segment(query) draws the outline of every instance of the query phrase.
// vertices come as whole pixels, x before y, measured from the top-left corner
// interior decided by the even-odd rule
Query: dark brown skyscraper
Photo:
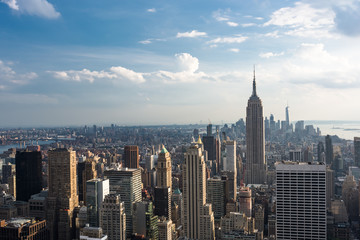
[[[40,151],[30,151],[27,150],[23,151],[17,151],[16,156],[16,192],[17,194],[16,199],[20,201],[27,201],[30,199],[31,195],[36,194],[41,192],[42,188],[42,157]]]
[[[124,151],[124,158],[123,156],[125,166],[123,167],[132,168],[139,168],[139,150],[138,146],[125,146]]]
[[[50,240],[70,240],[75,238],[75,232],[73,218],[74,208],[78,206],[77,184],[76,173],[76,152],[68,149],[56,149],[48,152],[49,185],[49,190],[47,202],[47,219],[51,235]]]
[[[264,135],[264,130],[263,126],[264,122],[263,113],[262,101],[257,95],[256,91],[255,70],[254,71],[253,88],[253,92],[251,96],[248,101],[248,105],[246,109],[246,174],[246,184],[264,184],[266,177],[266,171]]]

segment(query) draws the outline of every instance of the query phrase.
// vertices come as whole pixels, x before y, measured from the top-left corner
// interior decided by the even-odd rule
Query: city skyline
[[[2,127],[35,126],[53,126],[112,123],[134,125],[207,123],[208,118],[213,122],[234,122],[240,118],[244,118],[248,94],[251,90],[252,64],[256,65],[258,91],[264,103],[264,117],[273,113],[276,119],[285,119],[284,109],[288,104],[290,108],[290,120],[360,120],[360,114],[353,111],[357,106],[360,70],[356,53],[360,50],[358,45],[360,30],[352,23],[359,20],[360,2],[355,0],[341,1],[267,1],[259,2],[215,1],[210,3],[202,1],[192,2],[186,1],[169,3],[164,1],[145,2],[141,1],[127,2],[110,1],[105,5],[91,0],[87,3],[53,0],[0,0],[0,106]]]

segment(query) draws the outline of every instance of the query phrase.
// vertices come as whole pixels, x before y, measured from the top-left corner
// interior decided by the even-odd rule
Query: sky
[[[245,118],[246,105],[252,91],[253,68],[255,64],[258,96],[262,99],[265,117],[272,113],[278,119],[285,119],[285,106],[289,106],[290,120],[360,120],[360,0],[306,0],[300,1],[278,0],[255,0],[169,1],[109,0],[105,1],[83,0],[0,0],[0,127],[57,126],[95,124],[144,125],[207,123],[219,124]]]

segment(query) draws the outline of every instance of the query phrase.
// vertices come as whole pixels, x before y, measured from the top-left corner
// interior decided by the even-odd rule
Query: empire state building
[[[253,87],[253,91],[251,96],[248,101],[248,105],[246,111],[246,161],[246,184],[261,184],[265,183],[266,177],[265,147],[264,140],[264,128],[263,109],[261,99],[257,95],[256,90],[255,71],[254,69]]]

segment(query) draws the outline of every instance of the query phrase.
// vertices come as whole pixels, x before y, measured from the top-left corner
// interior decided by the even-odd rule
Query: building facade
[[[183,204],[182,208],[183,214],[183,232],[185,237],[192,239],[215,239],[214,222],[214,215],[210,204],[206,204],[206,167],[203,154],[203,150],[201,146],[201,142],[199,140],[199,144],[192,144],[185,154],[184,157],[184,163],[182,167],[183,187]]]
[[[278,240],[299,239],[310,239],[325,240],[327,236],[326,200],[326,165],[320,164],[298,163],[292,162],[276,163],[276,196],[277,200],[276,205],[276,237]]]
[[[78,206],[76,167],[76,152],[68,149],[60,148],[58,149],[50,150],[48,153],[49,188],[48,192],[47,207],[47,215],[46,219],[48,223],[52,240],[69,240],[75,238],[74,218],[73,214],[74,208]]]

